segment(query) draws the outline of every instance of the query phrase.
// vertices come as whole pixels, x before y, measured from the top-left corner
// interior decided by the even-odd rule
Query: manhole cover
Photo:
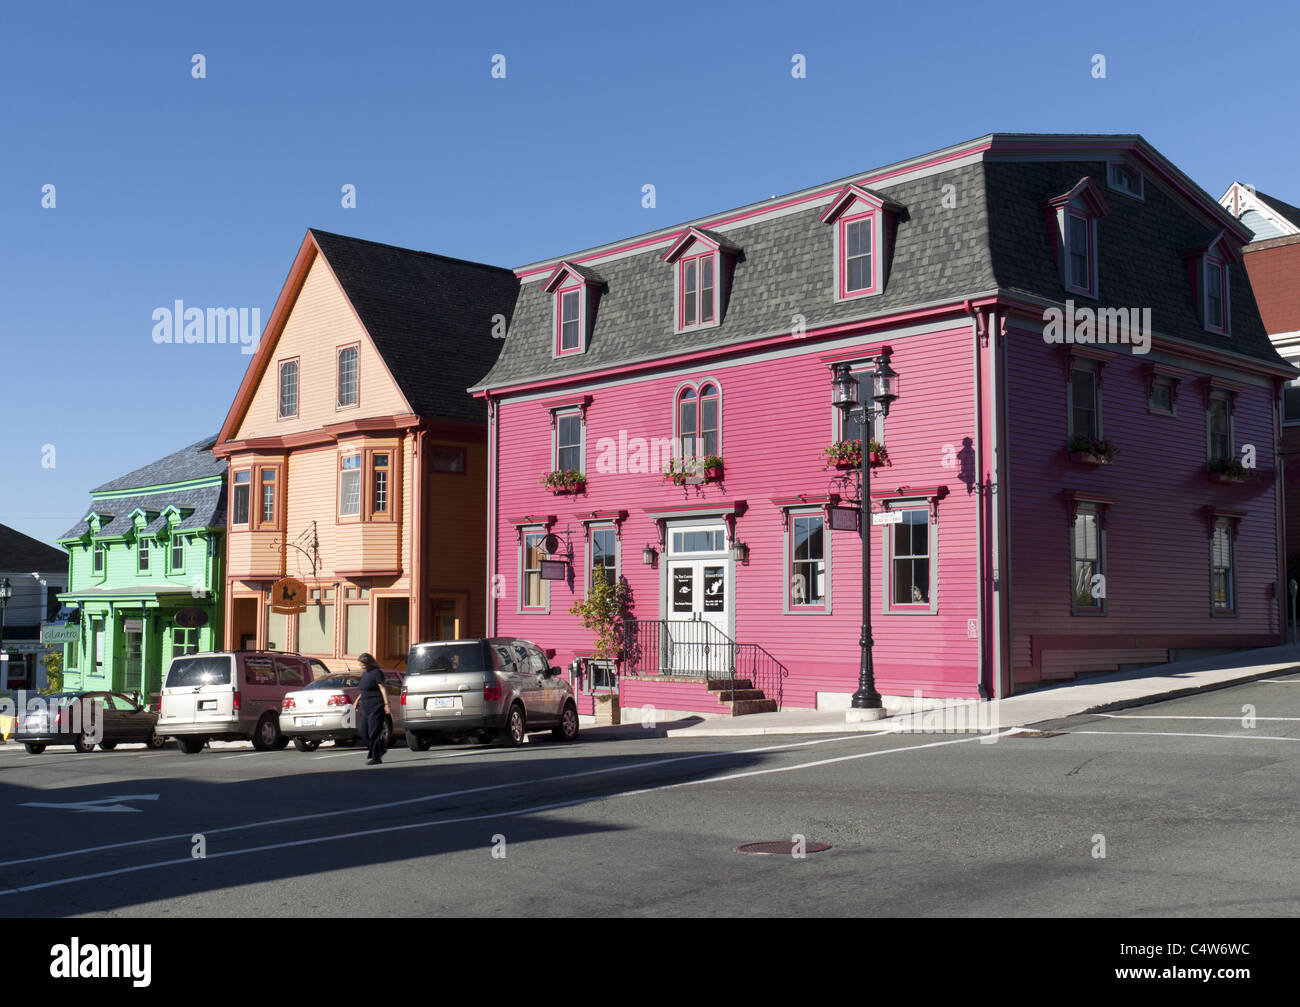
[[[831,848],[829,844],[810,841],[796,842],[784,841],[768,841],[743,844],[737,848],[737,852],[752,855],[773,855],[792,856],[801,853],[814,853],[826,851]]]
[[[1018,731],[1007,736],[1013,738],[1029,738],[1033,739],[1054,737],[1062,735],[1067,732],[1055,731]]]

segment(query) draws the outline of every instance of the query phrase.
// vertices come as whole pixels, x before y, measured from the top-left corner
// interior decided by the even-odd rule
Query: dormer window
[[[715,297],[716,293],[714,253],[708,253],[679,261],[679,289],[681,293],[678,329],[692,328],[698,324],[704,325],[711,324],[715,316]]]
[[[1097,221],[1110,212],[1098,185],[1089,177],[1084,177],[1070,190],[1047,201],[1043,207],[1048,216],[1049,226],[1063,286],[1067,293],[1096,298],[1098,294]]]
[[[1205,291],[1205,304],[1204,308],[1205,326],[1209,330],[1226,334],[1227,329],[1226,318],[1226,265],[1213,257],[1207,256],[1204,261]]]
[[[1143,174],[1125,161],[1116,161],[1108,164],[1108,187],[1138,199],[1143,199]]]
[[[554,332],[553,355],[557,357],[585,353],[591,328],[596,300],[605,283],[593,271],[568,262],[561,262],[544,285],[544,290],[554,297]]]
[[[1231,335],[1230,264],[1239,260],[1239,249],[1229,240],[1226,231],[1221,231],[1207,244],[1182,252],[1204,329],[1209,332],[1226,336]]]
[[[889,244],[893,223],[902,207],[877,193],[858,185],[847,185],[837,194],[821,218],[822,222],[835,226],[835,246],[836,298],[840,300],[882,293],[886,285]]]
[[[719,325],[724,314],[731,273],[741,250],[719,234],[692,226],[677,237],[662,259],[675,266],[676,307],[674,329],[679,332]]]

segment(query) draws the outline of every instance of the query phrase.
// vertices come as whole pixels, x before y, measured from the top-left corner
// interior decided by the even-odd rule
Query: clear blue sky
[[[7,4],[0,20],[0,521],[48,542],[83,516],[90,488],[218,430],[250,358],[229,346],[159,346],[152,339],[152,311],[180,299],[192,306],[259,306],[265,323],[306,228],[314,227],[511,267],[825,181],[995,131],[1141,133],[1216,197],[1235,178],[1300,204],[1296,5],[1125,2],[968,4],[942,0],[896,5],[755,2],[691,5],[606,3],[244,3],[172,3]],[[357,208],[339,206],[344,183],[357,186]],[[794,53],[807,56],[807,79],[790,76]],[[644,183],[657,186],[657,208],[639,205]],[[1094,52],[1108,60],[1105,80],[1090,75]],[[506,55],[506,79],[489,75],[495,53]],[[190,76],[194,53],[206,56],[206,79]],[[45,184],[56,185],[56,209],[40,207]],[[46,444],[55,446],[55,467],[41,466]]]

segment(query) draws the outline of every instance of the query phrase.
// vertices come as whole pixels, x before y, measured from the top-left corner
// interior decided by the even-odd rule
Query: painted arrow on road
[[[138,800],[158,800],[159,794],[141,794],[137,795],[120,795],[93,800],[62,803],[24,802],[21,806],[58,809],[83,812],[138,812],[142,810],[118,802]]]

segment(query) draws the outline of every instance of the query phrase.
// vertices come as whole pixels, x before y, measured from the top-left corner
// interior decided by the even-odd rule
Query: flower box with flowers
[[[585,475],[575,470],[556,470],[544,475],[542,479],[542,484],[556,494],[579,493],[585,488]]]
[[[1209,467],[1209,478],[1211,482],[1242,484],[1250,478],[1250,471],[1237,459],[1217,459],[1210,462]]]
[[[1106,437],[1099,438],[1083,436],[1072,438],[1067,448],[1069,460],[1076,463],[1099,466],[1109,464],[1119,449]]]

